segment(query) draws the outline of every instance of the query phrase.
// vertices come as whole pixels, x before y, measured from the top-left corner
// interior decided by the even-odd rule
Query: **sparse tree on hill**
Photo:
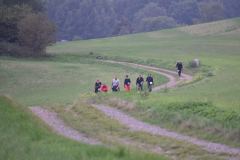
[[[55,26],[49,21],[47,17],[41,14],[29,14],[31,15],[27,15],[24,19],[22,19],[18,25],[19,35],[19,42],[20,46],[22,46],[28,49],[29,49],[32,54],[32,56],[40,56],[45,54],[46,53],[45,51],[46,47],[54,42],[55,42]]]

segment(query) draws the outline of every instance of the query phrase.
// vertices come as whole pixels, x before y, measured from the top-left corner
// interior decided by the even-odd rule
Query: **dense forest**
[[[104,37],[118,35],[141,32],[157,30],[179,26],[188,25],[218,20],[240,16],[240,0],[60,0],[47,0],[46,6],[49,17],[55,22],[58,28],[58,39],[74,40],[75,39],[86,39]]]
[[[45,11],[45,2],[38,0],[0,0],[0,55],[6,55],[22,57],[23,56],[41,56],[46,54],[46,47],[51,43],[55,42],[56,38],[55,31],[56,29],[54,24],[48,18]]]

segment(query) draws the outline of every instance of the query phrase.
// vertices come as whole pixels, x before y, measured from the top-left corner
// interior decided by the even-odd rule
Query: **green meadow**
[[[157,160],[162,159],[167,159],[153,154],[143,153],[137,153],[135,150],[131,151],[128,149],[120,146],[116,147],[108,148],[100,146],[92,146],[83,144],[58,136],[54,133],[44,124],[40,120],[35,117],[24,107],[14,102],[9,98],[4,96],[0,96],[0,129],[1,133],[0,139],[1,143],[0,148],[0,153],[1,159],[7,160],[11,160],[15,159],[20,160],[32,159],[41,160],[67,160],[65,159],[73,160],[77,159],[86,160],[100,160],[104,159],[109,160],[131,160],[140,159],[142,160],[149,159]]]
[[[116,37],[83,41],[77,41],[61,44],[61,43],[49,48],[49,52],[56,56],[64,57],[71,56],[95,57],[100,56],[105,59],[108,59],[146,64],[175,70],[175,61],[180,60],[184,62],[184,71],[193,75],[195,80],[192,84],[186,85],[178,88],[163,90],[145,97],[133,94],[133,95],[122,93],[117,97],[134,102],[137,106],[134,111],[129,113],[143,120],[181,132],[206,139],[239,146],[240,138],[240,129],[238,123],[240,119],[240,87],[239,83],[240,77],[240,30],[240,19],[235,19],[215,22],[167,30]],[[189,67],[189,63],[193,58],[198,58],[202,64],[198,69]],[[109,98],[105,98],[104,102],[107,103]]]
[[[161,31],[98,39],[58,43],[48,48],[49,57],[39,59],[25,58],[20,59],[5,57],[0,57],[0,94],[9,96],[24,106],[41,105],[50,107],[56,110],[66,123],[81,131],[104,141],[104,137],[99,133],[110,132],[112,124],[102,120],[107,127],[98,128],[94,130],[90,128],[90,122],[71,116],[75,112],[82,116],[86,116],[85,111],[81,106],[81,100],[84,107],[84,100],[107,104],[113,107],[117,107],[125,112],[142,120],[151,123],[182,133],[196,137],[233,146],[240,147],[240,69],[240,18]],[[81,155],[86,155],[87,159],[93,159],[101,154],[101,159],[117,159],[118,149],[114,150],[98,147],[92,147],[76,143],[54,135],[45,126],[29,115],[23,106],[20,113],[25,115],[21,124],[29,123],[30,127],[22,126],[7,128],[7,125],[0,125],[2,130],[6,129],[7,133],[1,132],[1,138],[9,139],[7,132],[11,132],[12,136],[17,136],[21,141],[12,140],[9,147],[4,147],[4,152],[0,152],[0,155],[10,156],[6,153],[11,151],[11,146],[23,144],[26,148],[16,152],[12,155],[22,154],[24,158],[28,152],[32,154],[38,151],[27,148],[30,144],[44,152],[43,147],[49,148],[47,155],[59,152],[62,159],[76,159]],[[184,67],[184,72],[193,75],[194,79],[192,83],[172,89],[164,89],[159,92],[147,94],[136,93],[134,84],[132,93],[125,93],[123,90],[116,94],[110,92],[106,94],[95,95],[93,92],[94,82],[98,79],[110,86],[113,77],[118,76],[122,83],[125,75],[129,74],[134,83],[139,74],[146,76],[149,72],[144,70],[100,61],[97,57],[104,60],[124,61],[156,66],[174,70],[177,59],[183,61]],[[2,96],[1,101],[1,112],[2,123],[14,120],[13,124],[21,120],[21,116],[17,118],[18,107],[3,107],[14,104]],[[150,156],[157,157],[148,154],[138,155],[134,151],[129,153],[124,150],[123,157],[127,159],[141,159],[138,157]],[[189,63],[193,58],[198,58],[202,64],[199,68],[190,68]],[[132,137],[120,126],[115,128],[114,135],[119,136],[126,135]],[[209,155],[195,148],[190,154],[203,155],[198,159],[209,159]],[[152,73],[157,84],[162,84],[168,81],[165,77]],[[138,141],[150,141],[148,136],[138,132],[137,137]],[[66,113],[61,106],[68,106],[73,104],[77,107]],[[164,143],[167,150],[172,141],[159,139],[159,143]],[[127,100],[133,107],[129,108],[120,103]],[[188,146],[181,151],[175,151],[184,157]],[[95,157],[88,157],[90,150],[94,151]],[[31,134],[23,128],[33,128]],[[85,117],[91,121],[97,119],[89,117]],[[17,130],[24,135],[13,133]],[[37,138],[33,136],[39,131],[40,132]],[[79,150],[83,150],[80,155],[76,154]],[[28,134],[34,137],[29,139]],[[66,153],[62,152],[65,147]],[[59,146],[65,145],[63,149]],[[5,112],[10,113],[5,116]],[[185,144],[176,144],[180,146]],[[48,159],[43,157],[39,159]]]

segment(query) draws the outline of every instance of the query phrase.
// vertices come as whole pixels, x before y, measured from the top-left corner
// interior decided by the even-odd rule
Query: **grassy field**
[[[239,83],[240,79],[240,30],[240,19],[235,19],[222,21],[168,30],[109,38],[84,41],[77,41],[66,43],[61,43],[49,48],[49,52],[59,57],[72,56],[88,56],[92,51],[91,57],[101,56],[108,59],[127,61],[158,66],[174,70],[176,60],[183,60],[185,68],[184,71],[195,75],[195,79],[201,80],[190,85],[184,86],[180,88],[155,93],[148,97],[134,96],[121,94],[117,97],[132,101],[136,103],[137,108],[132,114],[139,117],[140,119],[191,135],[197,135],[198,137],[238,146],[240,141],[240,129],[238,124],[240,117],[240,87]],[[191,69],[188,64],[194,58],[200,59],[201,63],[201,67],[197,69]]]
[[[70,59],[52,58],[44,59],[40,60],[28,59],[17,60],[17,59],[4,58],[0,60],[0,71],[1,75],[0,80],[0,94],[6,94],[13,97],[23,104],[30,106],[31,105],[45,105],[58,104],[65,105],[70,104],[82,94],[93,92],[96,79],[99,79],[110,87],[112,78],[116,75],[120,79],[122,84],[126,73],[129,74],[133,81],[140,74],[148,75],[146,74],[149,73],[143,70],[130,68],[112,64],[107,64],[90,59],[86,57],[83,57],[79,59],[74,58]],[[156,84],[162,84],[168,80],[164,77],[158,76]],[[151,74],[155,75],[157,74],[153,73]]]
[[[161,160],[167,159],[162,156],[158,156],[153,154],[141,153],[137,153],[136,151],[132,151],[128,148],[120,147],[116,147],[108,148],[100,146],[91,146],[78,143],[56,135],[56,134],[51,132],[49,128],[34,117],[32,116],[26,108],[15,103],[7,97],[0,96],[0,132],[1,134],[0,139],[1,143],[0,148],[0,155],[1,159],[7,160],[11,160],[15,159],[20,160],[32,159],[41,160],[67,160],[65,159],[72,160],[78,159],[85,160],[98,160],[102,159],[109,160],[134,160],[138,159],[142,160],[149,159],[158,160],[163,159]]]
[[[104,135],[94,133],[110,133],[112,124],[102,119],[103,127],[99,128],[90,123],[95,117],[84,117],[90,121],[84,121],[79,117],[70,117],[75,112],[79,113],[91,112],[81,107],[80,101],[84,95],[90,100],[98,101],[100,103],[107,103],[114,107],[118,107],[124,111],[142,120],[193,136],[234,146],[240,146],[240,100],[240,18],[174,29],[116,37],[63,43],[59,43],[48,48],[51,57],[39,59],[18,59],[6,57],[0,57],[0,94],[9,95],[25,106],[36,105],[52,106],[68,124],[79,130],[101,139],[105,140]],[[37,151],[27,147],[32,145],[50,157],[59,152],[58,156],[64,159],[79,159],[78,151],[84,149],[81,153],[89,159],[94,159],[101,153],[102,159],[114,159],[119,150],[110,150],[103,148],[96,148],[78,144],[53,135],[43,127],[38,128],[32,124],[42,125],[27,114],[27,123],[24,119],[21,125],[32,125],[33,131],[24,131],[25,126],[15,129],[18,125],[8,128],[6,134],[2,131],[0,136],[4,141],[0,152],[3,157],[8,157],[12,147],[24,144],[24,149],[15,149],[13,156],[26,157],[28,152],[32,155],[36,152],[40,155]],[[174,89],[169,89],[147,95],[141,95],[134,91],[128,94],[121,92],[117,94],[110,93],[98,96],[93,95],[93,85],[97,78],[110,85],[112,79],[116,74],[122,82],[125,74],[129,74],[134,82],[138,74],[145,74],[149,73],[140,69],[134,69],[124,66],[105,63],[98,60],[99,56],[104,59],[134,62],[162,67],[175,70],[175,62],[181,59],[184,63],[184,71],[194,75],[196,82]],[[159,139],[159,143],[166,144],[161,146],[167,150],[177,147],[176,151],[182,159],[192,154],[201,159],[215,159],[197,148],[190,153],[188,147],[181,149],[185,144],[176,144],[171,146],[172,141]],[[137,141],[145,141],[152,145],[156,138],[151,138],[147,135],[137,134]],[[122,136],[126,134],[127,138],[133,136],[120,126],[113,132],[115,136]],[[201,62],[201,67],[196,69],[190,68],[188,64],[193,58],[199,58]],[[133,108],[129,109],[124,106],[119,105],[122,100],[128,100],[133,104]],[[68,106],[76,103],[75,109],[65,113],[63,108],[58,106]],[[7,116],[0,116],[2,120],[1,130],[7,129]],[[14,121],[20,121],[20,119],[10,107],[10,118]],[[166,82],[166,78],[153,74],[158,84]],[[135,154],[124,152],[125,159],[137,159]],[[1,98],[1,106],[12,105],[6,98]],[[7,146],[8,135],[17,136]],[[96,156],[89,158],[88,154],[92,149]],[[5,115],[5,107],[0,114]],[[105,157],[105,152],[110,152]],[[67,150],[65,154],[62,150]],[[7,159],[17,159],[13,157]],[[44,157],[40,159],[50,159]],[[21,134],[17,135],[18,130]],[[113,142],[105,141],[111,144]],[[43,149],[45,145],[47,150]],[[142,157],[147,155],[138,155]]]

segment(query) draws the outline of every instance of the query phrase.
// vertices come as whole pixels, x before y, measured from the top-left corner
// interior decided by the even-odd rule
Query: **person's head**
[[[96,82],[101,82],[98,80],[96,80]]]
[[[128,78],[128,75],[126,75],[126,78]]]

